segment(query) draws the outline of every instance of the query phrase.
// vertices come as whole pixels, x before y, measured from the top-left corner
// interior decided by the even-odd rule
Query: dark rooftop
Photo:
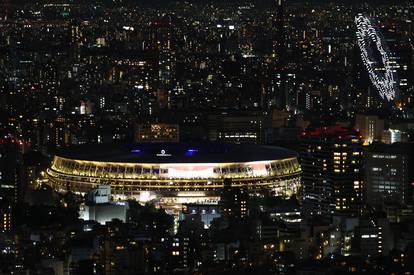
[[[176,143],[160,144],[106,144],[84,145],[70,147],[60,150],[56,155],[66,158],[84,160],[110,162],[149,163],[215,163],[238,162],[245,162],[267,160],[274,160],[288,158],[297,156],[296,152],[281,147],[245,144],[241,145],[231,144],[208,143],[204,144],[174,144]]]

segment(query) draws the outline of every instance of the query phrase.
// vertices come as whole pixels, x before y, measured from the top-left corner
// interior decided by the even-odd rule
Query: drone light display
[[[395,98],[397,89],[395,80],[396,78],[395,70],[391,66],[390,58],[385,45],[376,29],[373,26],[367,17],[359,14],[355,18],[355,23],[357,27],[356,35],[357,37],[357,42],[361,52],[361,58],[368,72],[371,82],[377,89],[381,97],[389,101],[393,100]],[[379,52],[383,67],[382,69],[378,64],[380,62],[374,57],[372,43]]]

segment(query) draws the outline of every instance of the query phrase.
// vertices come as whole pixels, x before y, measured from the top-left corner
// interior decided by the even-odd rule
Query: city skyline
[[[66,0],[16,1],[8,0],[0,3],[0,274],[42,274],[61,275],[84,274],[204,274],[414,274],[414,23],[414,3],[410,1],[353,1],[257,0],[253,1],[181,0],[136,1],[132,0],[70,1]]]

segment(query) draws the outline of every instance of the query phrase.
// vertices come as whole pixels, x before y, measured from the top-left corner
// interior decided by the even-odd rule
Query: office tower
[[[249,195],[248,195],[247,191],[242,188],[232,185],[231,179],[224,179],[224,186],[221,200],[223,212],[224,216],[226,216],[231,219],[238,219],[247,217],[248,213],[248,207],[247,207]]]
[[[0,139],[0,201],[5,201],[10,203],[14,203],[18,202],[20,189],[19,186],[19,175],[21,160],[21,156],[18,145],[17,141],[11,138]]]
[[[276,3],[276,17],[273,22],[274,33],[273,38],[273,56],[277,58],[276,59],[279,65],[282,63],[283,57],[283,53],[285,40],[284,29],[284,0],[277,0]]]
[[[159,56],[158,71],[158,76],[160,83],[160,87],[168,89],[173,82],[174,78],[175,58],[175,53],[174,46],[172,41],[174,32],[173,28],[172,19],[170,15],[163,17],[159,22],[156,22],[153,26],[154,30],[153,30],[157,40],[157,51]]]
[[[281,109],[286,109],[286,103],[285,84],[286,80],[285,63],[285,44],[284,21],[284,0],[276,0],[276,13],[275,18],[273,21],[273,43],[272,56],[274,59],[274,76],[272,82],[274,97],[276,108]]]
[[[355,215],[361,213],[361,204],[363,199],[362,146],[362,141],[357,131],[344,128],[337,126],[329,126],[305,131],[301,137],[301,149],[300,156],[303,173],[302,178],[302,188],[303,210],[306,214],[317,215],[344,214]]]
[[[12,229],[13,223],[13,205],[21,201],[22,195],[22,187],[20,184],[20,173],[21,157],[18,142],[11,137],[7,136],[0,140],[0,232],[8,232]]]
[[[4,202],[0,202],[0,232],[9,232],[12,228],[12,205],[8,203]]]
[[[371,143],[376,140],[380,140],[381,138],[382,131],[384,130],[384,120],[379,118],[378,116],[374,115],[357,114],[355,120],[355,128],[359,131],[363,138],[365,142]]]
[[[354,240],[353,249],[359,252],[361,256],[369,257],[373,257],[387,255],[391,251],[393,244],[393,238],[390,226],[388,219],[381,217],[361,217],[359,221],[359,225],[355,227],[354,232]]]
[[[364,156],[365,170],[366,198],[367,204],[378,207],[384,204],[393,203],[400,205],[412,203],[412,183],[414,180],[414,171],[410,168],[414,162],[414,148],[413,144],[394,144],[390,145],[380,144],[372,144]]]
[[[211,115],[208,117],[209,133],[209,140],[214,142],[237,143],[259,143],[263,142],[263,132],[265,120],[262,114],[257,112],[241,113],[235,113],[228,114],[230,113]]]

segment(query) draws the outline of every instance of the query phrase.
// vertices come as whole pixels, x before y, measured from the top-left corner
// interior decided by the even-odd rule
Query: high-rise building
[[[276,16],[273,22],[274,33],[273,36],[273,54],[276,58],[279,64],[280,64],[283,56],[283,49],[285,41],[284,28],[284,0],[276,0]]]
[[[9,232],[12,228],[12,205],[4,202],[0,204],[0,232]]]
[[[277,109],[286,109],[286,97],[285,90],[286,74],[284,66],[285,64],[285,43],[284,20],[284,0],[276,0],[276,10],[275,17],[273,21],[273,43],[272,56],[274,59],[274,78],[272,82],[274,97],[273,99]]]
[[[357,131],[337,126],[329,126],[305,131],[301,137],[301,149],[300,156],[303,173],[302,176],[302,189],[303,211],[308,214],[315,215],[344,214],[356,215],[361,212],[361,205],[363,198],[363,183],[362,162],[363,158],[362,147],[362,140]]]
[[[247,217],[248,213],[248,207],[247,207],[249,195],[248,195],[247,191],[242,188],[232,185],[231,179],[224,179],[224,186],[221,199],[223,214],[227,217],[231,219],[238,219]]]
[[[359,221],[359,225],[355,227],[354,232],[354,250],[359,252],[361,256],[369,257],[373,257],[377,256],[388,255],[393,245],[392,236],[388,219],[381,217],[362,217]]]
[[[0,201],[6,201],[12,203],[16,203],[19,198],[19,175],[21,160],[21,156],[18,143],[17,141],[11,138],[0,139]]]
[[[259,143],[263,142],[263,135],[265,120],[261,113],[250,112],[252,113],[236,113],[230,114],[226,113],[214,115],[210,115],[208,118],[209,130],[209,140],[214,142],[237,143]]]
[[[157,41],[157,51],[159,56],[158,71],[158,76],[161,86],[168,88],[173,82],[174,77],[175,59],[175,53],[172,38],[173,40],[173,27],[172,20],[171,16],[166,16],[159,21],[153,24],[154,31]]]
[[[380,206],[384,203],[409,204],[413,201],[413,190],[412,182],[414,182],[414,172],[410,167],[414,162],[414,148],[413,144],[401,144],[396,143],[391,145],[379,144],[372,144],[364,155],[365,171],[366,197],[366,202],[372,206]]]
[[[382,132],[384,129],[384,120],[380,119],[378,116],[374,115],[357,114],[356,116],[355,123],[355,127],[361,134],[365,142],[371,143],[376,140],[380,140],[381,138]]]
[[[6,136],[6,137],[0,140],[0,232],[7,232],[11,230],[13,225],[13,206],[22,199],[22,187],[20,177],[21,155],[18,142],[11,137]]]

